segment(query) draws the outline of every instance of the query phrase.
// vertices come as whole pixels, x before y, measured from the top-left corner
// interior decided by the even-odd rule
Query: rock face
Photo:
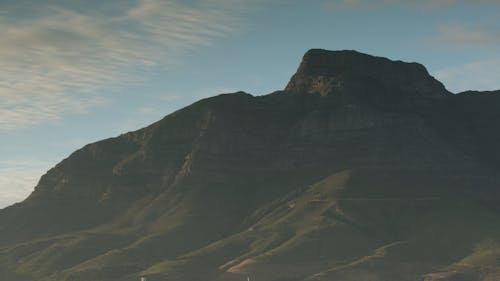
[[[451,94],[419,64],[393,61],[352,51],[309,50],[284,91],[257,97],[241,92],[206,99],[180,110],[145,128],[85,146],[54,167],[43,176],[32,194],[23,202],[0,211],[0,278],[19,281],[138,280],[142,275],[151,280],[199,280],[230,281],[250,277],[257,280],[494,280],[500,271],[499,221],[500,170],[500,92]]]
[[[310,50],[305,55],[297,72],[286,87],[287,91],[298,93],[318,94],[322,96],[338,95],[348,97],[355,97],[361,101],[364,99],[375,100],[382,102],[396,102],[408,99],[436,99],[446,97],[450,94],[439,81],[430,76],[424,66],[416,63],[407,63],[399,61],[392,61],[385,58],[371,56],[353,51],[342,51]]]

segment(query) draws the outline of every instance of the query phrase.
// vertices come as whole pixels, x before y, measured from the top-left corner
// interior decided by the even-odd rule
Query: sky
[[[500,0],[266,0],[4,0],[0,0],[0,170],[0,208],[21,201],[28,196],[44,173],[83,145],[144,127],[170,113],[205,97],[241,90],[257,96],[283,89],[297,68],[302,56],[310,48],[320,48],[333,50],[350,49],[398,60],[420,62],[452,92],[500,89]]]

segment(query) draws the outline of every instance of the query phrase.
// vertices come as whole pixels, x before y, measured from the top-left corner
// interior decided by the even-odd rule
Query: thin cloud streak
[[[441,81],[446,85],[452,85],[451,91],[456,92],[460,92],[468,90],[500,90],[500,57],[492,58],[492,59],[469,63],[468,64],[452,67],[437,71],[433,74],[437,79]]]
[[[438,27],[438,34],[432,41],[436,43],[457,47],[457,46],[479,48],[499,48],[500,44],[500,26],[470,26],[458,24],[450,24],[446,25],[442,25]]]
[[[83,113],[96,106],[105,104],[107,99],[94,93],[111,85],[139,82],[145,71],[159,65],[171,65],[176,63],[179,56],[187,50],[212,44],[213,40],[235,31],[231,26],[239,26],[238,12],[230,8],[222,8],[221,1],[207,1],[195,6],[186,5],[179,0],[162,1],[158,0],[139,0],[135,5],[123,8],[117,2],[117,7],[112,15],[85,13],[60,7],[45,7],[32,19],[21,19],[0,17],[0,59],[2,63],[0,70],[0,131],[17,129],[48,121],[54,121],[69,113]]]

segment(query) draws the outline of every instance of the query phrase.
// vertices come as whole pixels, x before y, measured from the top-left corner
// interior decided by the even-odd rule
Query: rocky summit
[[[452,94],[420,64],[396,61],[351,51],[329,51],[314,49],[306,53],[298,70],[284,90],[262,96],[255,96],[242,92],[221,95],[196,102],[145,128],[85,146],[72,154],[42,176],[34,191],[26,200],[0,211],[0,279],[15,281],[130,281],[145,277],[149,281],[232,280],[375,281],[500,280],[500,92],[468,92]]]
[[[287,92],[318,94],[322,96],[334,95],[355,96],[359,99],[368,98],[385,99],[394,99],[401,100],[407,98],[433,99],[445,97],[450,94],[441,83],[432,77],[422,65],[415,63],[407,63],[399,61],[392,61],[386,58],[376,57],[354,51],[330,51],[314,49],[306,53],[298,70],[286,87]]]

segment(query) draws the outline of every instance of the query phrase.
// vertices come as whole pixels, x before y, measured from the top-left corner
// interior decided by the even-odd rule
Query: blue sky
[[[240,90],[259,95],[282,89],[296,69],[304,52],[310,48],[351,49],[399,60],[421,62],[452,91],[500,89],[500,0],[481,1],[437,0],[410,1],[396,0],[183,0],[112,0],[108,1],[86,0],[0,0],[0,135],[0,208],[23,199],[29,194],[42,174],[73,151],[87,143],[137,129],[203,97]]]

